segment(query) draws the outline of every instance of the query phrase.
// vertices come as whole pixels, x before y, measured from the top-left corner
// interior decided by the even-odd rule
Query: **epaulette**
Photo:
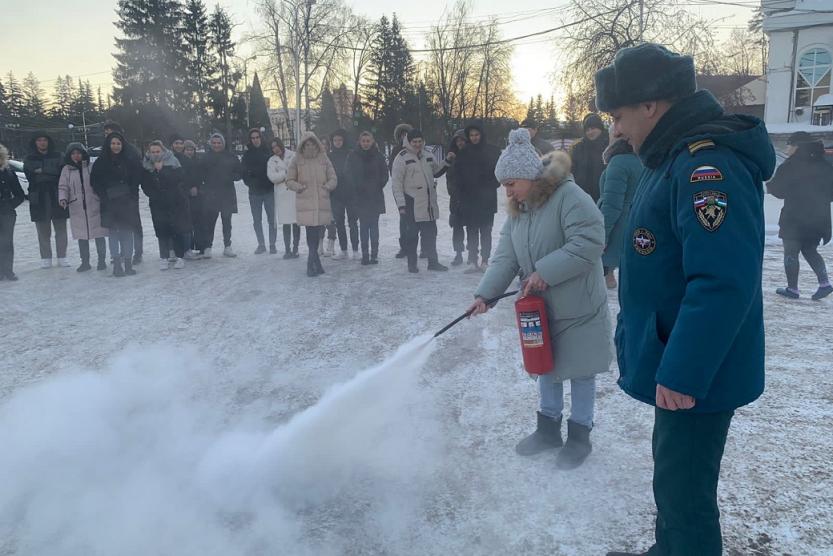
[[[689,154],[693,155],[701,150],[710,149],[715,148],[715,142],[709,139],[704,139],[689,144],[688,146]]]
[[[404,149],[399,153],[398,157],[399,156],[406,156],[408,153],[408,151]]]

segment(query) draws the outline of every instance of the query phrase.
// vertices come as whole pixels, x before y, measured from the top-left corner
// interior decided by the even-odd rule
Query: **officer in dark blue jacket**
[[[621,267],[620,305],[616,338],[621,388],[632,397],[656,407],[653,440],[655,501],[657,506],[656,543],[647,554],[654,556],[720,556],[722,545],[716,491],[724,447],[734,410],[757,399],[764,390],[764,330],[761,283],[764,245],[763,184],[773,173],[776,158],[764,124],[753,117],[727,115],[709,91],[697,91],[693,60],[651,43],[619,51],[613,64],[596,73],[597,106],[612,115],[614,135],[628,139],[645,166],[629,218]]]

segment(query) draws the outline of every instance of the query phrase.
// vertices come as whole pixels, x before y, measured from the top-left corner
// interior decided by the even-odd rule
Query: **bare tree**
[[[318,102],[323,91],[343,73],[351,51],[350,38],[358,21],[342,0],[258,0],[257,9],[263,18],[261,28],[254,38],[257,50],[267,59],[267,69],[274,77],[274,82],[283,108],[290,122],[290,98],[294,102],[295,108],[304,107],[307,130],[311,127],[310,105]]]
[[[471,10],[470,0],[458,0],[449,13],[436,25],[431,28],[426,41],[430,50],[425,77],[436,94],[436,103],[444,120],[449,123],[473,117],[494,118],[516,111],[518,103],[511,88],[511,60],[513,49],[509,43],[502,42],[498,21],[494,19],[488,22],[472,23],[468,20]]]
[[[644,40],[664,44],[679,52],[694,56],[700,72],[712,74],[718,72],[720,63],[711,23],[688,12],[680,0],[643,0],[641,11],[639,2],[633,0],[572,0],[568,12],[574,20],[583,22],[568,29],[566,39],[559,39],[559,46],[566,48],[567,64],[562,77],[572,83],[574,99],[579,104],[590,104],[594,96],[594,75],[597,70],[612,63],[616,52],[620,49],[637,45]]]
[[[757,75],[763,66],[762,53],[758,40],[758,36],[748,29],[733,29],[728,38],[721,46],[721,73],[745,76]]]

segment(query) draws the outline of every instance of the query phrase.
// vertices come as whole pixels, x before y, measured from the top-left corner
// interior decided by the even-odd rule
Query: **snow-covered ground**
[[[377,267],[324,259],[326,276],[307,280],[304,260],[284,261],[279,256],[257,255],[245,188],[241,187],[233,237],[239,258],[191,262],[185,270],[159,272],[149,213],[143,204],[146,261],[135,278],[116,279],[95,271],[80,275],[71,269],[38,270],[37,244],[26,206],[20,208],[16,238],[18,283],[0,282],[0,446],[0,554],[29,555],[439,554],[494,555],[510,554],[599,555],[612,548],[647,549],[652,538],[651,409],[623,395],[615,384],[615,369],[600,380],[593,454],[582,468],[566,473],[555,470],[553,454],[527,459],[516,456],[512,447],[534,425],[535,385],[522,370],[511,302],[480,319],[460,324],[437,342],[432,354],[411,344],[405,356],[330,394],[328,400],[270,435],[269,431],[316,404],[335,384],[347,382],[419,335],[435,331],[466,309],[479,277],[452,272],[408,274],[404,262],[394,259],[398,226],[390,198],[382,224],[382,263]],[[768,389],[758,402],[737,412],[727,445],[720,492],[727,555],[833,555],[833,408],[833,302],[786,302],[773,294],[783,281],[780,244],[770,236],[765,261],[765,294],[768,340]],[[450,230],[443,222],[438,243],[444,263],[452,257]],[[814,281],[805,267],[801,284],[808,293]],[[610,294],[611,315],[618,310],[615,292]],[[76,263],[78,247],[71,242],[70,257]],[[833,249],[821,250],[833,264]]]

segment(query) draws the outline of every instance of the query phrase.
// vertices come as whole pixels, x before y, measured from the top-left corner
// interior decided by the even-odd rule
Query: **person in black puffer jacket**
[[[383,155],[379,152],[373,135],[366,131],[360,135],[358,145],[348,156],[345,166],[345,180],[349,180],[350,187],[354,190],[356,210],[360,223],[360,233],[363,265],[378,264],[379,242],[379,216],[385,213],[385,203],[384,190],[389,177],[388,169]]]
[[[460,216],[460,197],[455,182],[455,173],[452,171],[456,158],[450,162],[450,166],[444,167],[436,177],[438,178],[445,174],[447,190],[449,194],[449,225],[452,229],[452,241],[454,250],[456,255],[452,262],[452,266],[460,266],[463,262],[463,257],[462,255],[465,250],[465,227]],[[465,131],[461,129],[455,132],[450,143],[448,153],[454,153],[455,157],[465,148],[467,142]]]
[[[785,269],[789,286],[776,290],[779,295],[793,299],[800,298],[798,283],[800,265],[799,254],[803,255],[818,278],[819,290],[811,297],[816,301],[833,294],[825,262],[817,250],[819,243],[828,244],[831,240],[831,213],[830,206],[833,201],[833,165],[825,161],[823,142],[814,140],[807,132],[797,132],[790,137],[788,151],[789,157],[778,169],[768,185],[768,193],[784,201],[779,223],[780,228],[779,237],[783,240]]]
[[[129,145],[121,133],[115,132],[107,136],[101,156],[93,164],[90,179],[93,188],[101,203],[101,225],[109,229],[110,249],[113,259],[113,275],[117,277],[134,274],[133,265],[134,232],[141,224],[139,214],[139,189],[142,173],[141,160],[136,157],[134,148]]]
[[[209,140],[210,149],[202,159],[200,164],[203,187],[201,191],[204,209],[203,220],[204,225],[203,236],[204,246],[203,253],[205,258],[211,258],[215,227],[218,217],[222,219],[222,226],[224,246],[223,255],[227,257],[237,257],[231,248],[232,214],[237,213],[237,199],[235,185],[235,181],[242,179],[243,173],[241,164],[237,157],[226,149],[225,137],[218,133],[214,133]]]
[[[602,155],[609,145],[609,135],[600,116],[595,113],[591,113],[584,117],[583,125],[584,137],[573,145],[571,150],[572,170],[576,183],[593,198],[594,202],[598,202],[600,195],[599,182],[605,167]]]
[[[14,231],[16,220],[16,208],[25,201],[25,195],[15,171],[8,165],[9,151],[4,145],[0,144],[0,280],[17,281],[17,277],[13,271],[14,247]]]
[[[181,164],[171,151],[166,150],[161,141],[154,141],[149,144],[149,149],[143,163],[142,189],[148,197],[155,232],[158,239],[160,254],[160,270],[168,270],[171,250],[175,253],[175,268],[179,269],[184,268],[184,258],[190,238],[190,220],[188,198],[188,190],[184,180],[184,174]]]
[[[471,267],[466,273],[483,272],[488,264],[492,247],[492,232],[494,216],[497,212],[497,189],[501,186],[494,174],[497,161],[501,153],[499,148],[488,143],[481,124],[473,124],[466,127],[465,132],[468,143],[455,159],[452,175],[459,201],[459,213],[462,224],[466,226],[468,241],[468,262]],[[482,264],[478,259],[479,254],[482,258]]]
[[[268,162],[272,155],[270,148],[263,140],[260,129],[250,129],[249,134],[249,143],[241,161],[244,172],[244,182],[249,189],[249,197],[254,227],[258,243],[255,254],[262,254],[266,252],[264,236],[262,226],[262,215],[265,208],[269,229],[269,253],[277,254],[276,242],[277,238],[277,224],[275,216],[275,200],[274,187],[267,174]]]
[[[51,234],[54,227],[58,265],[64,267],[70,266],[67,260],[67,247],[68,243],[67,228],[68,210],[60,206],[58,200],[58,183],[63,163],[63,155],[56,150],[52,137],[42,133],[32,136],[29,153],[24,160],[24,172],[29,183],[28,192],[31,221],[36,224],[42,268],[48,268],[52,266]]]
[[[329,242],[324,256],[334,256],[335,260],[348,258],[348,243],[347,230],[349,225],[349,237],[354,257],[358,254],[359,246],[358,214],[356,210],[355,190],[352,183],[347,179],[346,166],[347,158],[351,151],[346,145],[347,139],[347,133],[343,130],[337,130],[331,136],[330,142],[331,146],[328,155],[336,171],[338,182],[337,189],[331,194],[331,200],[334,226],[328,227],[328,238]],[[341,254],[335,255],[334,246],[337,232]],[[345,223],[345,216],[347,220],[347,227]]]
[[[189,234],[189,241],[185,256],[185,260],[201,259],[202,241],[201,235],[203,227],[202,220],[202,199],[200,195],[200,189],[202,185],[199,163],[196,157],[197,146],[193,140],[176,140],[171,143],[173,153],[182,166],[184,185],[188,195],[191,230]]]

